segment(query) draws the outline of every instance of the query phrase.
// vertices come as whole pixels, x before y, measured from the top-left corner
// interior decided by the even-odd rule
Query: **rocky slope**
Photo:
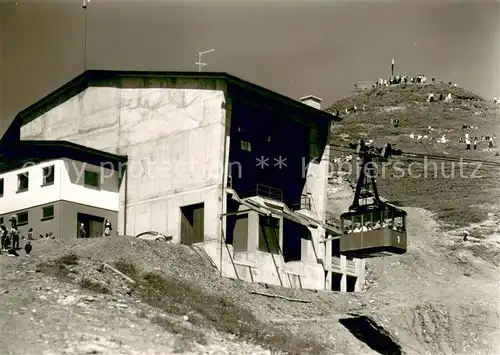
[[[410,209],[410,234],[409,251],[405,255],[375,260],[368,264],[368,280],[365,292],[345,294],[323,291],[291,290],[221,278],[208,259],[198,249],[169,243],[141,241],[130,238],[118,238],[70,241],[66,243],[51,241],[35,241],[33,256],[18,258],[0,255],[0,327],[2,334],[0,345],[3,354],[164,354],[179,353],[202,354],[267,354],[271,351],[296,354],[365,354],[480,353],[496,353],[500,336],[498,321],[498,242],[479,243],[474,239],[463,243],[458,235],[439,233],[431,215],[421,209]],[[104,266],[103,262],[122,271],[131,281]],[[270,297],[253,292],[284,296],[289,299]]]
[[[340,111],[342,122],[333,126],[332,137],[334,157],[346,156],[351,152],[338,147],[362,138],[366,141],[373,140],[373,145],[381,147],[386,143],[391,143],[393,147],[407,152],[448,157],[454,161],[437,160],[431,157],[424,159],[397,157],[384,164],[379,164],[379,187],[386,198],[400,205],[425,208],[435,213],[441,222],[454,226],[480,222],[486,220],[490,212],[498,213],[500,168],[478,163],[468,165],[462,164],[457,159],[485,160],[499,163],[500,159],[497,148],[498,140],[494,141],[495,149],[488,149],[488,143],[479,139],[479,144],[476,150],[465,151],[465,144],[458,141],[467,133],[461,128],[466,125],[478,128],[469,131],[470,137],[500,135],[500,106],[487,101],[475,94],[462,88],[442,84],[430,85],[405,84],[367,90],[347,97],[333,104],[327,111],[333,112]],[[428,93],[433,93],[438,100],[440,94],[446,95],[451,94],[452,100],[448,102],[441,101],[427,102]],[[355,106],[359,109],[346,115],[342,110]],[[450,141],[445,144],[437,142],[444,135]],[[399,126],[394,128],[391,124],[391,119],[400,121]],[[418,135],[427,137],[418,141]],[[428,131],[428,126],[432,127],[432,132]],[[413,132],[414,138],[409,137]]]

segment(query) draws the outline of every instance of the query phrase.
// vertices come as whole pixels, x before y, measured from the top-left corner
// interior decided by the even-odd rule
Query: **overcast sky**
[[[500,96],[500,3],[496,1],[349,1],[248,0],[202,1],[92,0],[87,9],[87,69],[166,70],[196,70],[197,52],[214,48],[215,52],[204,56],[208,71],[224,71],[297,99],[308,93],[324,98],[324,107],[349,93],[354,83],[389,75],[391,58],[396,59],[396,71],[413,75],[422,73],[439,81],[453,81],[486,97]],[[81,0],[50,1],[40,0],[9,2],[0,0],[0,38],[2,45],[0,67],[2,134],[16,113],[84,71],[83,49],[84,13]]]

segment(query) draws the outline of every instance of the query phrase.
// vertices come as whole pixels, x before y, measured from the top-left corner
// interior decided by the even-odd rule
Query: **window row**
[[[84,170],[84,186],[99,188],[100,186],[100,176],[98,172],[88,170]],[[30,183],[30,177],[29,172],[25,172],[17,175],[17,193],[28,191]],[[54,184],[54,178],[55,166],[51,165],[53,166],[43,167],[43,173],[42,187],[48,186]],[[4,179],[0,177],[0,197],[4,196]]]
[[[45,221],[45,220],[49,220],[54,218],[54,205],[47,205],[49,206],[45,206],[41,207],[41,215],[40,220]],[[17,220],[17,225],[20,226],[25,225],[29,223],[29,215],[28,211],[23,211],[25,212],[20,212],[16,214]],[[5,221],[4,222],[4,217],[0,217],[0,225],[3,225]]]

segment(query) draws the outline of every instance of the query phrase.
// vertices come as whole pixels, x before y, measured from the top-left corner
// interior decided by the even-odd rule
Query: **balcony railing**
[[[309,210],[309,212],[312,208],[311,202],[311,198],[310,194],[302,194],[300,203],[295,204],[292,206],[292,210]]]
[[[239,194],[244,198],[256,196],[257,196],[277,201],[282,202],[283,202],[283,191],[280,189],[275,188],[265,185],[261,184],[257,184],[256,189],[248,191]]]
[[[354,260],[348,260],[347,258],[346,263],[346,267],[345,272],[350,275],[355,276],[357,275],[356,264]],[[341,270],[341,261],[340,257],[333,256],[332,259],[332,270],[336,272],[340,272]]]

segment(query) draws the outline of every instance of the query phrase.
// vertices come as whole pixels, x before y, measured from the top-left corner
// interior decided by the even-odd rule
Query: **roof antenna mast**
[[[84,73],[87,69],[87,11],[86,11],[88,4],[92,0],[83,0],[82,9],[83,7],[84,13],[84,34],[83,38],[84,52]]]
[[[198,66],[198,71],[200,72],[202,71],[202,67],[207,65],[207,63],[201,63],[202,55],[216,51],[214,50],[216,49],[211,49],[206,51],[200,52],[198,54],[198,62],[194,63],[194,64]]]

